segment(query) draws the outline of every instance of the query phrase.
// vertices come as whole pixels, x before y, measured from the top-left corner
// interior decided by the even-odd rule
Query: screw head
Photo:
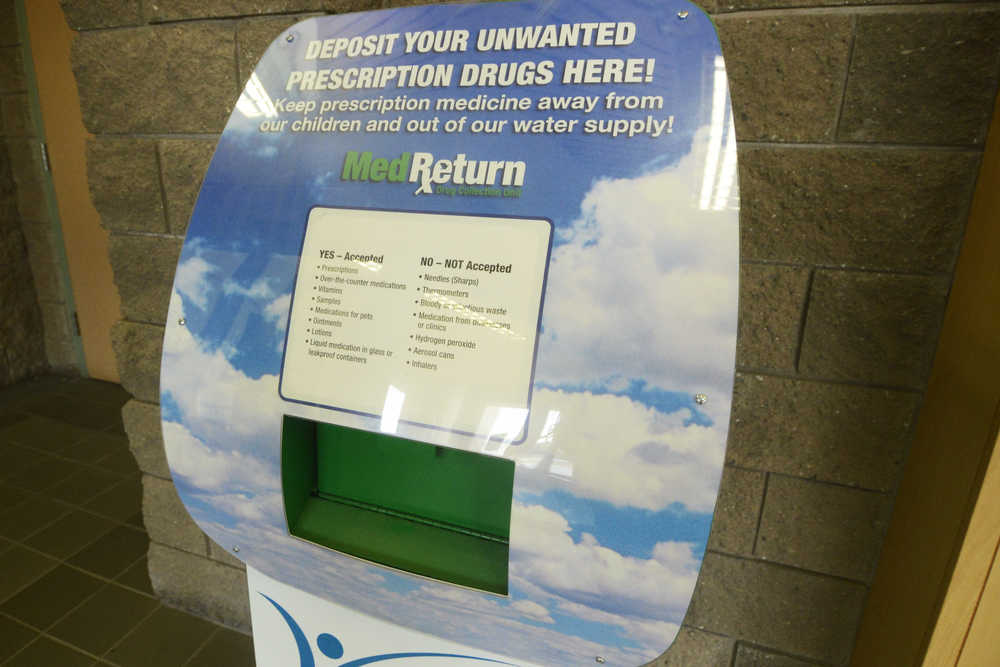
[[[708,397],[705,393],[699,393],[694,396],[695,403],[699,405],[703,405],[708,401]]]
[[[286,42],[290,43],[294,41],[295,40],[295,36],[293,33],[289,33],[286,37]]]
[[[677,11],[677,16],[680,20],[684,20],[688,17],[689,13],[687,10]]]
[[[178,324],[181,326],[185,326],[186,324],[186,319],[182,317],[178,320]]]
[[[595,662],[602,664],[606,662],[606,659],[602,656],[596,656],[595,658]]]
[[[238,553],[240,550],[239,546],[234,546],[232,550],[234,551],[232,552]]]

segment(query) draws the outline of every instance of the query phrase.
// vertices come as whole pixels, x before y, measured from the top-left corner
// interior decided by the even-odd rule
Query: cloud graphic
[[[163,371],[161,375],[161,390],[176,404],[187,430],[213,450],[222,443],[266,461],[276,461],[278,454],[275,444],[280,441],[279,422],[273,416],[281,413],[280,400],[277,394],[277,375],[266,375],[253,379],[234,367],[222,349],[213,350],[195,338],[187,327],[169,328],[164,340]],[[171,319],[184,318],[183,306],[179,294],[171,295]]]
[[[599,532],[578,534],[561,512],[537,503],[515,502],[512,516],[511,597],[506,600],[434,581],[418,580],[288,537],[282,514],[278,449],[281,413],[331,421],[328,410],[281,402],[274,373],[254,377],[239,368],[232,331],[264,323],[283,332],[291,299],[282,286],[261,279],[235,280],[246,254],[203,249],[180,265],[170,319],[182,317],[185,303],[203,310],[228,299],[238,306],[230,331],[217,340],[200,339],[187,328],[169,327],[165,345],[163,390],[175,407],[181,423],[165,425],[170,461],[181,487],[192,486],[193,513],[207,532],[222,544],[241,544],[241,553],[260,571],[361,611],[491,651],[525,656],[548,665],[591,661],[598,654],[617,664],[638,664],[652,658],[673,639],[693,589],[699,564],[690,543],[660,541],[646,559],[617,552]],[[680,165],[629,179],[597,180],[582,204],[580,217],[561,233],[550,267],[536,380],[552,388],[534,388],[528,439],[504,454],[517,460],[517,490],[530,495],[560,488],[578,497],[656,511],[678,504],[693,512],[711,512],[723,459],[732,363],[717,351],[731,349],[735,332],[735,230],[735,216],[723,211],[671,217],[671,202],[692,192],[680,175],[689,156]],[[633,397],[601,392],[627,389],[636,377],[653,387],[690,393],[693,387],[712,395],[705,412],[716,419],[714,427],[692,422],[688,408],[667,414]],[[337,415],[339,423],[376,429],[361,417]],[[258,275],[294,274],[294,267],[270,265]],[[460,445],[461,436],[439,435],[447,444]],[[298,258],[274,258],[286,264]]]
[[[585,533],[576,544],[570,535],[571,526],[560,513],[542,506],[515,503],[512,509],[510,570],[512,578],[525,580],[565,601],[623,617],[637,617],[659,621],[679,622],[696,582],[699,562],[692,552],[692,544],[664,541],[655,546],[652,558],[646,559],[625,556],[600,544],[595,536]],[[637,581],[643,582],[643,586],[636,586]]]
[[[208,291],[212,281],[208,278],[216,269],[200,256],[193,256],[182,263],[178,266],[175,277],[175,290],[203,310],[208,306]]]
[[[634,178],[597,180],[583,200],[580,217],[558,232],[561,244],[554,248],[551,256],[536,379],[550,385],[593,383],[611,384],[622,379],[643,378],[656,387],[678,391],[703,391],[726,401],[731,392],[737,311],[738,215],[734,210],[702,211],[677,204],[691,201],[696,191],[691,174],[700,175],[704,155],[691,152],[676,165]],[[704,147],[708,143],[697,135],[692,145]]]
[[[259,278],[248,287],[243,286],[233,280],[226,280],[223,284],[223,293],[228,296],[237,295],[255,299],[273,299],[275,295],[267,278]]]
[[[285,332],[287,325],[287,320],[291,302],[291,294],[286,294],[276,298],[264,308],[264,314],[267,319],[273,322],[280,332]]]
[[[241,489],[274,489],[275,483],[272,466],[255,457],[240,451],[229,451],[218,448],[211,448],[190,433],[183,424],[172,422],[163,422],[165,445],[173,474],[182,476],[192,485],[203,488],[216,489],[236,488]]]
[[[677,502],[693,512],[712,512],[725,451],[725,428],[718,426],[709,427],[687,422],[691,414],[686,408],[667,415],[624,396],[536,389],[532,397],[532,423],[526,443],[507,450],[506,454],[517,461],[518,489],[539,493],[552,488],[563,488],[577,496],[605,500],[617,506],[630,506],[652,510],[662,510]],[[558,419],[542,419],[555,413]]]

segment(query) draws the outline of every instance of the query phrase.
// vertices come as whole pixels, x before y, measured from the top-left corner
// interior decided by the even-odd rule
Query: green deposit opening
[[[504,595],[508,593],[509,530],[514,470],[513,460],[437,446],[393,436],[284,416],[282,434],[282,482],[286,517],[291,535],[353,556],[423,576]]]

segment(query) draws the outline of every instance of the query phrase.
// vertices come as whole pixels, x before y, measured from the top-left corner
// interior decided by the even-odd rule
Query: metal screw
[[[295,35],[291,33],[289,33],[286,37],[286,42],[290,43],[294,41],[295,39]]]
[[[234,546],[233,548],[233,552],[238,553],[240,550],[239,546]]]
[[[178,320],[178,324],[181,326],[185,326],[186,324],[186,319],[182,317]]]
[[[595,661],[602,664],[606,662],[606,659],[602,656],[595,656]]]
[[[699,405],[703,405],[707,402],[708,398],[706,394],[703,393],[699,393],[694,396],[695,403]]]
[[[684,20],[688,17],[689,13],[687,10],[677,11],[677,16],[680,20]]]

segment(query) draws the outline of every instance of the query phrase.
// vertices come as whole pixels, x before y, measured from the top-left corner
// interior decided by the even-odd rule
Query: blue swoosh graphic
[[[346,663],[342,663],[339,667],[358,667],[377,662],[399,659],[418,657],[451,657],[488,662],[506,665],[512,665],[514,664],[497,660],[472,656],[456,654],[421,652],[411,652],[407,653],[402,653],[386,654],[357,659]]]
[[[300,667],[315,667],[313,655],[307,639],[297,622],[290,616],[282,606],[263,593],[259,593],[274,606],[284,619],[288,625],[296,642],[298,648],[300,660]]]

